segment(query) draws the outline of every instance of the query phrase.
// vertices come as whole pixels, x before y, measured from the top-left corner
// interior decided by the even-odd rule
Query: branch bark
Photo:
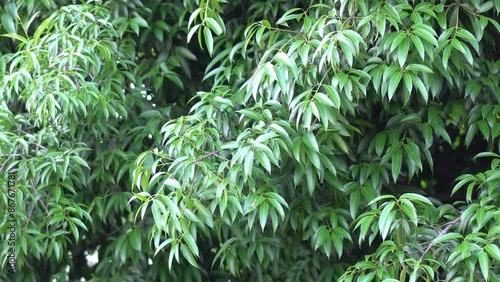
[[[430,250],[436,240],[448,233],[449,229],[460,221],[461,217],[460,216],[455,219],[445,224],[446,227],[432,240],[429,243],[427,247],[419,259],[419,261],[422,261],[427,252]]]
[[[210,153],[192,162],[191,163],[191,164],[195,164],[200,162],[210,157],[219,153],[220,151],[221,150],[217,150],[215,151]]]

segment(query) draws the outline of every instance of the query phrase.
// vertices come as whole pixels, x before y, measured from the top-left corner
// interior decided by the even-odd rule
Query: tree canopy
[[[1,281],[79,281],[82,277],[88,281],[500,281],[500,45],[500,1],[474,0],[426,1],[412,0],[320,0],[316,1],[132,0],[86,1],[56,0],[16,0],[3,2],[0,11],[0,220]],[[98,256],[97,264],[87,262],[92,253]]]

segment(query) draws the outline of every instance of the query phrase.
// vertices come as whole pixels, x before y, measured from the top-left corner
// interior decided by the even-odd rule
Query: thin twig
[[[10,156],[5,160],[0,168],[0,173],[2,172],[5,166],[10,160],[12,157],[12,155],[8,155]]]
[[[48,148],[40,144],[34,142],[33,144],[37,147],[41,149],[48,150]]]
[[[449,229],[454,225],[460,221],[461,217],[460,216],[458,217],[452,221],[449,222],[443,225],[447,226],[431,241],[429,243],[427,247],[421,256],[419,260],[422,261],[425,255],[431,248],[436,240],[448,233]]]
[[[35,193],[36,195],[36,187],[35,183],[33,179],[30,179],[31,186],[33,195],[34,202],[36,205],[36,202],[40,201],[40,203],[45,212],[48,214],[49,211],[47,207],[41,198],[37,199],[36,198]],[[33,212],[34,207],[34,205],[30,211],[30,217],[32,212]]]
[[[221,150],[217,150],[215,151],[210,153],[192,162],[191,163],[191,164],[195,164],[200,162],[210,157],[219,153],[220,151]]]
[[[33,145],[35,145],[37,147],[41,149],[48,150],[48,148],[38,143],[34,142],[33,141]],[[23,130],[19,129],[18,131],[27,135],[32,135],[32,134]]]

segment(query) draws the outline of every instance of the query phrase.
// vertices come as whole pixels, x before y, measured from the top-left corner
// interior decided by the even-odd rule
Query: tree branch
[[[422,261],[425,255],[431,248],[436,240],[448,233],[449,229],[454,225],[460,221],[461,217],[460,216],[458,217],[452,221],[449,222],[445,224],[446,227],[432,240],[429,243],[427,247],[419,259],[419,261]]]
[[[209,153],[206,155],[192,162],[191,163],[191,164],[195,164],[200,162],[210,157],[219,153],[220,151],[221,150],[216,150],[216,151]]]
[[[38,143],[34,142],[33,141],[33,145],[34,145],[39,148],[41,149],[48,150],[48,148]],[[20,130],[20,132],[25,134],[26,135],[33,135],[21,129],[18,129],[19,132]]]
[[[0,168],[0,173],[1,173],[8,162],[9,162],[12,157],[12,155],[9,155],[7,159],[5,160]]]

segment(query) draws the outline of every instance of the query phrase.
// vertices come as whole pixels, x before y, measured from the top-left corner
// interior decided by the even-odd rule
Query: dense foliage
[[[59,281],[84,279],[99,281],[499,281],[500,265],[500,45],[500,1],[321,0],[317,1],[127,0],[94,1],[46,0],[16,0],[3,3],[0,12],[0,186],[0,216],[2,281]],[[88,254],[98,254],[98,264],[87,264]]]

